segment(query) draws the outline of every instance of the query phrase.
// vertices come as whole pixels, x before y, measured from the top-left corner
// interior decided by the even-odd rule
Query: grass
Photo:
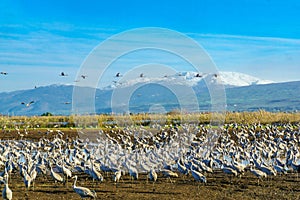
[[[35,116],[31,117],[25,116],[0,116],[0,127],[8,129],[21,128],[33,129],[36,128],[51,128],[55,127],[64,128],[76,127],[91,128],[99,128],[112,127],[118,125],[119,127],[132,126],[148,126],[152,124],[171,125],[179,125],[186,122],[188,123],[203,124],[210,124],[211,122],[218,121],[226,123],[251,124],[259,123],[262,124],[287,123],[295,123],[300,122],[300,113],[273,112],[269,112],[262,110],[255,112],[237,112],[215,113],[182,113],[174,112],[166,114],[150,114],[118,115],[105,115],[67,116]]]

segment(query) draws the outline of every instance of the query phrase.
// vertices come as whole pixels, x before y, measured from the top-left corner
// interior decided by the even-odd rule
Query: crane
[[[207,182],[206,178],[203,174],[196,170],[195,171],[192,167],[194,166],[191,166],[190,172],[191,170],[192,175],[196,181],[200,182],[205,183]]]
[[[69,75],[63,72],[61,72],[60,76],[67,76]]]
[[[12,198],[12,190],[9,188],[8,183],[8,175],[6,171],[6,180],[4,182],[5,186],[2,192],[2,196],[4,200],[11,200]]]
[[[118,183],[121,177],[122,173],[122,172],[123,171],[119,170],[115,172],[114,175],[114,182]]]
[[[28,107],[32,104],[36,102],[32,101],[31,101],[28,103],[22,102],[21,104],[26,106],[27,107]]]
[[[148,176],[151,181],[153,181],[153,183],[156,182],[158,176],[154,169],[151,169]]]
[[[52,167],[50,162],[49,164],[48,162],[48,164],[50,168],[50,172],[52,177],[55,181],[56,182],[64,182],[64,178],[58,173],[54,172]]]
[[[84,187],[76,186],[77,178],[78,178],[76,174],[73,178],[75,179],[73,186],[73,190],[79,195],[80,195],[81,199],[87,198],[91,198],[96,199],[97,195],[96,192],[93,191],[93,192],[89,189]]]

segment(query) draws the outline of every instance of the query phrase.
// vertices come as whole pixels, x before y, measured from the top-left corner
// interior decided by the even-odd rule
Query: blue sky
[[[31,88],[38,86],[59,83],[73,84],[77,73],[82,62],[92,49],[104,40],[113,35],[132,28],[149,27],[162,27],[182,32],[200,43],[213,59],[220,71],[237,71],[261,78],[280,82],[287,81],[300,80],[300,1],[246,0],[236,1],[230,0],[218,1],[210,0],[180,1],[103,1],[89,0],[83,1],[57,0],[47,1],[33,0],[29,1],[21,0],[1,0],[0,5],[0,70],[10,73],[6,76],[0,76],[0,92]],[[61,71],[68,73],[69,77],[59,77]]]

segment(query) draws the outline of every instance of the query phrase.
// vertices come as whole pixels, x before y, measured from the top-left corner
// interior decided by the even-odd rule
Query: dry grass
[[[220,121],[226,123],[251,124],[258,123],[264,124],[283,123],[295,123],[300,122],[300,113],[290,113],[280,112],[274,113],[261,110],[256,112],[237,112],[215,113],[177,113],[177,112],[165,114],[146,114],[124,115],[98,115],[76,116],[34,116],[30,117],[26,116],[0,116],[0,127],[5,127],[9,129],[12,129],[16,127],[23,128],[53,128],[55,125],[61,128],[66,127],[72,127],[76,126],[88,128],[97,128],[117,125],[121,127],[123,126],[134,125],[138,126],[141,125],[147,126],[156,123],[163,125],[172,125],[184,123],[208,124],[215,121]]]

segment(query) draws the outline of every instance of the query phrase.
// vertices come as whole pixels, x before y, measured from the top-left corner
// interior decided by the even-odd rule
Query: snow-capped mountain
[[[255,85],[267,84],[274,83],[273,81],[260,79],[246,74],[235,72],[229,72],[209,73],[211,74],[205,73],[201,74],[196,72],[179,72],[172,75],[159,77],[149,77],[145,75],[144,77],[140,77],[133,79],[128,79],[124,78],[117,81],[114,84],[104,88],[107,90],[132,86],[138,84],[143,84],[152,83],[163,84],[161,83],[168,84],[185,85],[193,87],[208,81],[209,82],[223,85],[226,87],[237,87]]]
[[[300,93],[294,91],[300,91],[300,81],[296,82],[277,83],[265,84],[259,84],[260,82],[255,79],[254,82],[245,82],[250,86],[238,87],[229,87],[225,88],[226,92],[226,98],[227,110],[236,111],[253,111],[263,109],[270,111],[291,111],[300,110]],[[51,85],[49,86],[39,87],[35,89],[23,90],[11,92],[6,92],[0,93],[0,115],[40,115],[46,112],[50,112],[57,115],[67,115],[71,114],[73,97],[72,98],[73,86],[61,85]],[[181,108],[176,96],[166,88],[158,86],[160,84],[145,84],[145,86],[138,88],[131,96],[129,104],[130,112],[136,113],[139,112],[150,112],[153,105],[161,105],[167,111]],[[90,105],[95,107],[96,113],[111,113],[112,94],[115,90],[105,90],[97,89],[95,96],[95,105]],[[210,111],[210,96],[206,88],[199,88],[193,87],[199,102],[199,109],[202,111]],[[195,80],[192,74],[182,74],[181,79],[188,79]],[[35,102],[28,107],[21,104],[21,102],[30,102],[33,101]],[[231,84],[229,79],[227,83]],[[188,101],[191,99],[187,96]]]
[[[221,82],[223,85],[230,86],[238,87],[243,86],[258,85],[274,83],[273,81],[267,80],[263,80],[246,74],[234,72],[220,72],[220,76]]]

